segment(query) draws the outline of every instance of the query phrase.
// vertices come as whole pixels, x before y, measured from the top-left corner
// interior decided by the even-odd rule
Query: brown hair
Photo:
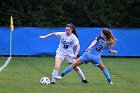
[[[110,30],[106,28],[105,27],[102,31],[102,32],[105,36],[105,37],[107,40],[107,44],[111,47],[115,45],[116,39]]]
[[[78,35],[76,31],[76,27],[71,23],[69,24],[67,24],[66,27],[70,27],[72,29],[72,33],[78,38]]]

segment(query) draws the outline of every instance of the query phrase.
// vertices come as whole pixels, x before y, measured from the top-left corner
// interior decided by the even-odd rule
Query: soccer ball
[[[43,85],[47,85],[51,82],[50,81],[48,77],[42,77],[40,80],[40,84]]]

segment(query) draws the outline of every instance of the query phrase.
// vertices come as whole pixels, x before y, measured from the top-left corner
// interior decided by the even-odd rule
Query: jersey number
[[[63,43],[64,47],[64,49],[68,49],[68,44],[65,40]]]
[[[95,49],[98,51],[102,51],[100,50],[104,47],[102,45],[98,45],[100,46]]]

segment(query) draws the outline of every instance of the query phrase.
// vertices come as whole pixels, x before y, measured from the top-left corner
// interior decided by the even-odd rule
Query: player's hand
[[[47,37],[45,36],[39,36],[40,39],[45,39]]]
[[[75,59],[77,58],[77,55],[72,55],[71,57]]]
[[[115,52],[112,54],[116,54],[119,53],[115,50],[112,50]]]
[[[86,50],[87,53],[90,49],[89,46]]]
[[[113,54],[117,54],[117,51],[115,50],[110,50],[110,53]]]

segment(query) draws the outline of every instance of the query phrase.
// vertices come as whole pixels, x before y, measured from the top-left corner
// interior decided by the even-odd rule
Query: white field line
[[[8,57],[4,64],[2,64],[4,65],[0,67],[0,73],[10,62],[12,57]]]

